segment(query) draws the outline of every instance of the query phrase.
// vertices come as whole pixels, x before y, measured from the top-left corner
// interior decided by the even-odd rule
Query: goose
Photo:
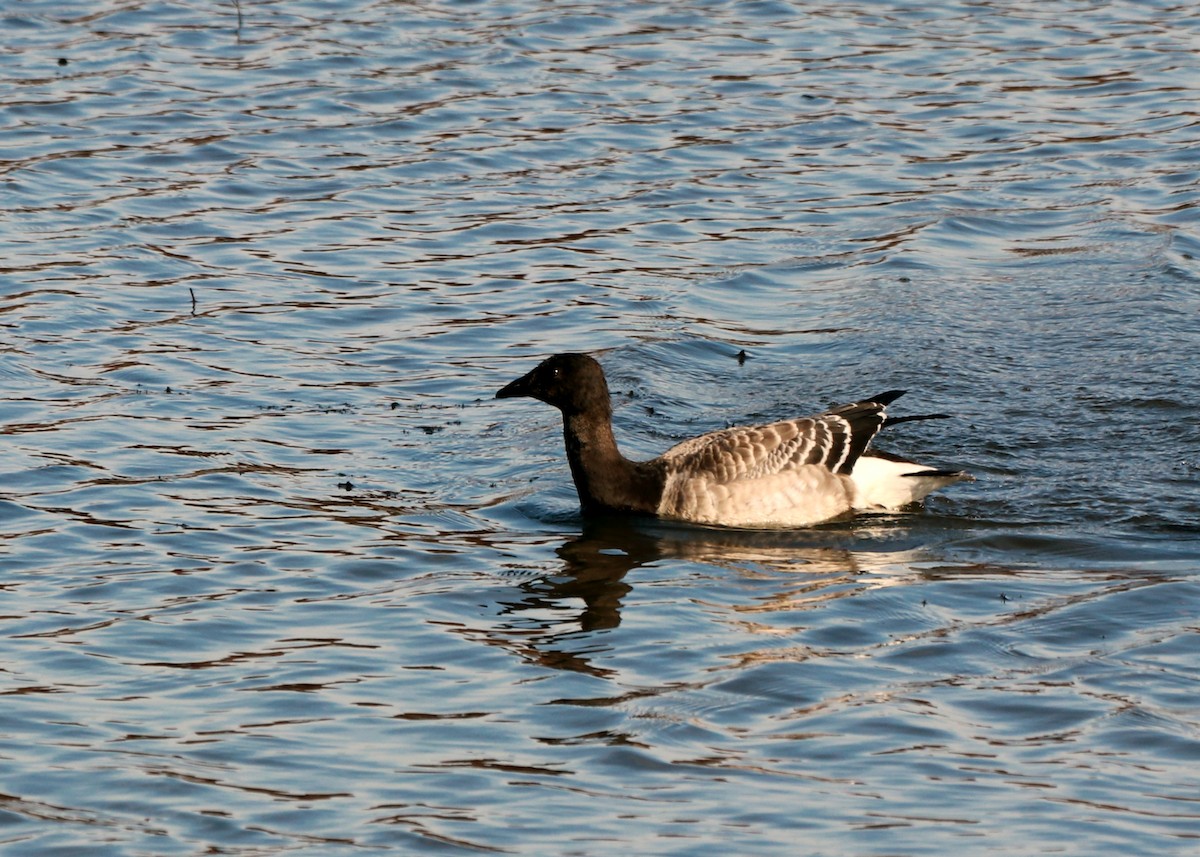
[[[496,398],[530,397],[555,406],[562,414],[567,459],[584,513],[611,512],[637,514],[703,525],[745,528],[797,528],[815,525],[858,512],[896,510],[918,502],[935,489],[973,478],[966,472],[930,468],[893,455],[867,450],[880,428],[900,422],[944,417],[943,413],[888,419],[885,408],[905,391],[894,390],[812,416],[759,425],[728,428],[683,441],[650,461],[632,461],[621,455],[613,433],[611,399],[602,366],[588,354],[557,353],[495,393]]]

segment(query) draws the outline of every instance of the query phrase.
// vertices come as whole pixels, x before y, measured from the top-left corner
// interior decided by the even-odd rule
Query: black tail
[[[957,479],[965,481],[974,481],[974,478],[965,472],[960,470],[938,469],[927,469],[903,474],[901,475],[905,477],[919,477],[934,478]]]

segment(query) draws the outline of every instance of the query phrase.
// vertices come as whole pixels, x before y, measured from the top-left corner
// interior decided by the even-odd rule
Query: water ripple
[[[50,4],[33,0],[3,12],[0,94],[0,388],[0,625],[5,844],[24,853],[542,853],[626,845],[641,853],[788,853],[801,834],[816,852],[936,854],[983,836],[1017,852],[1190,853],[1195,837],[1196,453],[1197,168],[1196,15],[1172,2],[967,4],[620,4],[307,2]],[[735,422],[791,416],[882,389],[906,387],[909,412],[953,412],[955,420],[900,426],[880,443],[980,477],[911,514],[867,517],[799,533],[746,533],[580,518],[550,409],[491,401],[495,390],[548,351],[593,350],[613,381],[617,433],[628,453],[650,457],[679,439]]]

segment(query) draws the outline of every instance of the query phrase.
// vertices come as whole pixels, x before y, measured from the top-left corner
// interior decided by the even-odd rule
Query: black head
[[[606,411],[610,409],[609,392],[602,368],[598,362],[586,354],[564,353],[549,357],[527,374],[505,386],[496,393],[496,398],[528,396],[555,406],[568,415],[598,410]]]

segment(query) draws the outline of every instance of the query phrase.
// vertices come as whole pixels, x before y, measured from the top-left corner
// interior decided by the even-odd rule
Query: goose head
[[[564,353],[549,357],[528,373],[505,386],[495,394],[495,398],[531,397],[555,406],[567,416],[592,412],[608,412],[610,408],[609,392],[602,368],[598,362],[586,354]]]

